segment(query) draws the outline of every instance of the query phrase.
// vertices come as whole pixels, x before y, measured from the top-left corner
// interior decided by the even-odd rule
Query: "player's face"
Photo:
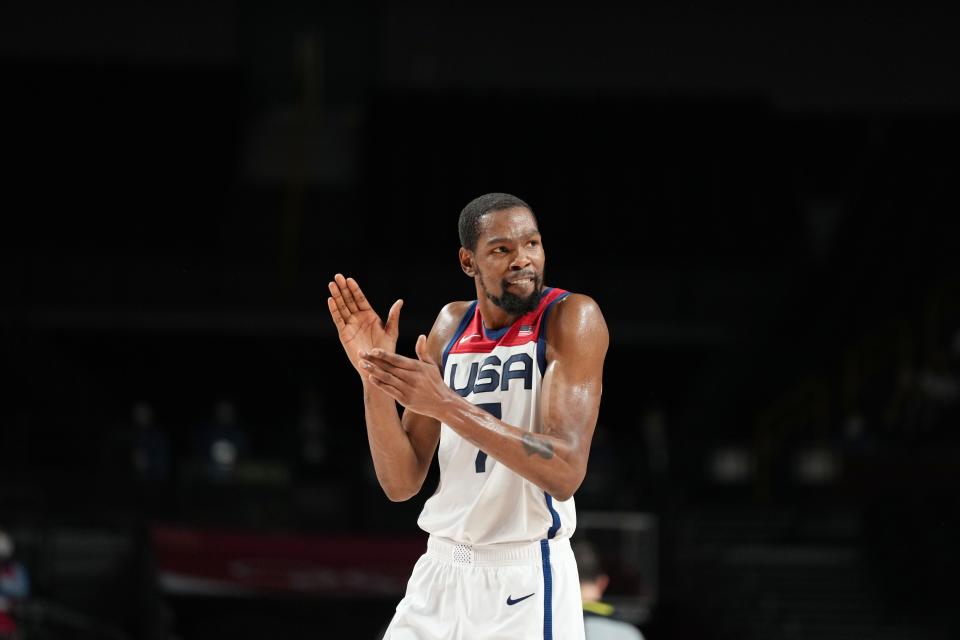
[[[489,213],[481,218],[481,233],[472,256],[480,285],[488,299],[511,315],[519,315],[537,309],[542,288],[545,257],[540,233],[533,215],[528,209],[516,207]]]

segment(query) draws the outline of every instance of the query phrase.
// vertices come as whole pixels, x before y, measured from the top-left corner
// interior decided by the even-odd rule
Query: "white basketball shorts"
[[[543,540],[538,542],[474,547],[431,536],[425,553],[415,565],[406,591],[384,636],[384,640],[584,640],[584,627],[577,566],[568,540]]]

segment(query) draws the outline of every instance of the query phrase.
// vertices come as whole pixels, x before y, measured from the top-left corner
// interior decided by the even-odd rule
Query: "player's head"
[[[461,242],[460,261],[465,273],[474,278],[486,298],[511,315],[519,315],[536,309],[539,302],[543,283],[544,253],[536,218],[530,206],[520,198],[504,193],[489,193],[474,199],[461,212],[459,220],[459,233]]]
[[[461,246],[472,251],[476,249],[477,242],[482,232],[481,218],[490,213],[515,208],[522,208],[532,213],[532,208],[523,200],[515,196],[504,193],[488,193],[474,199],[465,206],[460,215],[458,228]]]
[[[12,557],[15,549],[12,538],[4,531],[0,528],[0,561],[5,561]]]
[[[599,601],[609,583],[609,579],[603,568],[597,551],[589,542],[580,540],[572,545],[580,580],[582,599],[586,601]]]

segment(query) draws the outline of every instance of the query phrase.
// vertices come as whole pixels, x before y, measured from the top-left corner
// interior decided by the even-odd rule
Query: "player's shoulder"
[[[439,345],[443,345],[453,337],[463,318],[473,303],[472,301],[455,301],[447,304],[442,307],[437,317],[431,330],[430,339]]]
[[[603,315],[597,302],[590,296],[580,293],[571,293],[556,301],[552,306],[550,324],[565,326],[572,325],[582,328],[589,326],[606,326]]]
[[[553,303],[547,326],[547,342],[556,345],[573,344],[583,347],[601,348],[605,349],[609,339],[607,325],[597,302],[590,296],[579,293],[571,293]]]
[[[621,640],[644,640],[644,637],[639,630],[628,622],[597,616],[585,616],[585,626],[588,630],[588,632],[599,637]]]
[[[455,301],[446,304],[441,309],[438,315],[437,322],[452,323],[457,326],[474,301]]]

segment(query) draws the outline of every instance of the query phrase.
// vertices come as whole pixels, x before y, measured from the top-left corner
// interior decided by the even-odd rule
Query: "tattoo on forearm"
[[[525,433],[522,438],[522,442],[524,449],[528,455],[538,455],[547,460],[551,459],[554,454],[552,443],[541,439],[531,433]]]

